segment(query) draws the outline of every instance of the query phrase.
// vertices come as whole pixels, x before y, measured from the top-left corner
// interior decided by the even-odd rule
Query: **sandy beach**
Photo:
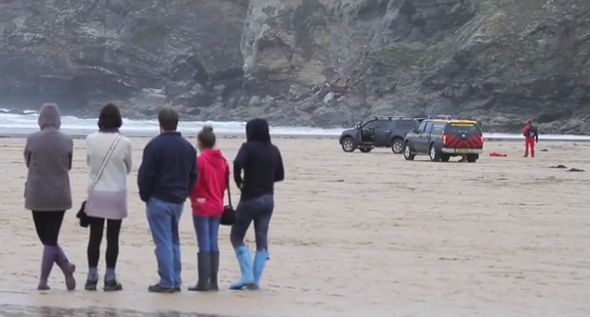
[[[138,198],[135,179],[146,139],[134,139],[134,172],[128,177],[131,188],[129,195],[130,217],[123,222],[121,249],[117,271],[126,290],[116,293],[65,292],[60,271],[55,267],[50,282],[53,290],[42,293],[35,290],[39,268],[41,249],[32,224],[31,213],[23,208],[23,189],[26,172],[22,156],[24,139],[1,138],[0,174],[2,205],[0,212],[0,303],[70,307],[118,307],[148,311],[167,310],[235,316],[503,316],[590,316],[590,310],[590,214],[587,209],[590,204],[590,143],[539,143],[537,158],[522,159],[522,144],[518,142],[490,142],[485,145],[486,154],[476,163],[430,163],[425,155],[411,163],[383,148],[369,153],[344,153],[334,139],[284,138],[274,140],[282,151],[286,167],[286,180],[276,186],[276,206],[270,233],[270,257],[260,292],[232,292],[226,288],[239,273],[229,240],[229,228],[223,227],[220,234],[222,253],[220,279],[224,290],[218,293],[198,294],[186,291],[171,295],[147,293],[147,286],[157,280],[155,256],[143,205]],[[77,225],[74,209],[66,214],[60,241],[72,261],[77,264],[78,289],[82,289],[85,278],[87,231]],[[195,282],[196,247],[189,206],[185,206],[181,230],[185,287]],[[83,140],[76,140],[74,166],[71,173],[75,210],[85,197],[86,171]],[[231,161],[241,143],[242,138],[222,138],[218,144]],[[587,172],[569,172],[548,167],[559,164],[583,169]],[[506,153],[509,157],[488,157],[490,150]],[[104,272],[104,255],[101,255],[101,272]],[[248,239],[253,242],[253,232],[249,232]]]

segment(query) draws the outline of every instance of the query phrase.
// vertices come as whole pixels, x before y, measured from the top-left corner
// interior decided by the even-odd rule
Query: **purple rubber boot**
[[[48,283],[48,278],[51,272],[56,256],[56,254],[52,248],[48,246],[44,246],[41,267],[41,272],[38,285],[38,290],[50,290]]]
[[[74,264],[70,263],[61,247],[59,246],[53,248],[55,249],[56,255],[55,261],[62,271],[64,275],[66,288],[70,291],[74,290],[76,286],[76,282],[73,274],[76,268]]]

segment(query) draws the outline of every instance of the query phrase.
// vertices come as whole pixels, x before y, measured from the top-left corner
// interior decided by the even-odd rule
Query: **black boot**
[[[211,259],[211,264],[210,285],[210,289],[213,291],[218,291],[219,289],[218,285],[218,281],[219,259],[220,253],[218,252],[212,252],[210,253]]]
[[[211,273],[211,258],[209,252],[198,252],[198,281],[196,285],[187,289],[190,291],[207,291],[210,289],[209,284]]]

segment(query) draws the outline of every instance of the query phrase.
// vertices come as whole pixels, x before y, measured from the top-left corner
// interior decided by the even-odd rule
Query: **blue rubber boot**
[[[237,247],[235,251],[237,257],[240,268],[241,273],[241,277],[230,285],[230,290],[240,290],[246,287],[250,288],[254,288],[256,284],[255,283],[252,266],[252,262],[248,246],[244,246]]]
[[[253,273],[256,285],[256,290],[260,284],[260,280],[262,273],[263,273],[266,262],[269,258],[268,253],[266,250],[257,250],[255,254],[253,265]]]

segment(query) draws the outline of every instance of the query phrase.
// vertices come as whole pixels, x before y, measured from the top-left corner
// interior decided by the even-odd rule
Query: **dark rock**
[[[252,116],[265,116],[275,125],[312,125],[322,127],[349,125],[370,114],[417,115],[448,113],[476,117],[488,131],[520,132],[525,119],[534,119],[542,133],[590,133],[590,18],[590,3],[582,0],[558,1],[534,0],[352,0],[347,2],[320,0],[202,0],[198,5],[188,0],[111,0],[107,1],[67,0],[39,5],[28,0],[4,0],[0,4],[0,108],[34,109],[44,102],[57,102],[66,114],[93,118],[102,103],[116,100],[126,115],[139,118],[152,117],[160,106],[167,104],[179,109],[187,119],[216,120],[244,120]]]

